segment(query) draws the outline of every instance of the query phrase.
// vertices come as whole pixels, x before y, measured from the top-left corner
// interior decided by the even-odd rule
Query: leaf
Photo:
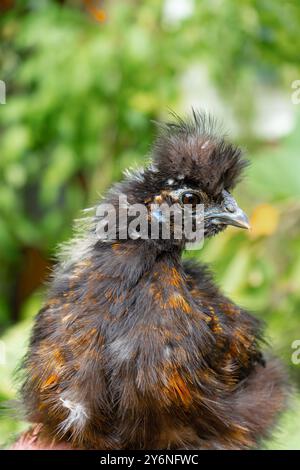
[[[254,210],[250,219],[251,229],[250,236],[254,238],[261,236],[270,236],[275,233],[278,226],[279,220],[279,213],[278,209],[274,206],[270,204],[259,204]]]

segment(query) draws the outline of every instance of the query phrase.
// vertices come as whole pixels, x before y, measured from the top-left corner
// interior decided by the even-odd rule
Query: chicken
[[[160,207],[174,204],[183,210],[190,205],[193,227],[198,216],[194,209],[199,204],[203,209],[202,225],[204,238],[209,238],[231,225],[243,228],[249,227],[247,217],[237,204],[231,193],[247,163],[240,150],[220,136],[209,118],[194,111],[192,117],[185,121],[175,116],[172,122],[159,125],[158,135],[153,147],[151,163],[143,169],[129,172],[123,181],[114,185],[100,204],[120,210],[120,196],[126,197],[125,209],[134,204],[140,204],[145,210],[147,228],[155,219],[160,229],[158,238],[142,237],[138,226],[130,230],[131,216],[125,223],[126,238],[124,235],[124,219],[117,218],[115,236],[107,239],[97,228],[107,225],[110,211],[105,216],[96,209],[72,241],[63,248],[53,273],[46,302],[36,318],[28,351],[23,364],[24,379],[21,394],[29,421],[42,426],[42,434],[60,443],[69,442],[74,448],[97,449],[246,449],[259,447],[271,430],[286,402],[287,389],[285,373],[277,359],[263,357],[262,349],[262,326],[260,321],[225,297],[219,290],[206,266],[180,259],[187,242],[185,234],[179,239],[174,236],[174,216],[170,224],[170,237],[163,237],[161,229],[165,222]]]

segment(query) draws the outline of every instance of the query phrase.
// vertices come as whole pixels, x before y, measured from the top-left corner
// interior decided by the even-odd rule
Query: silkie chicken
[[[257,449],[269,434],[285,406],[287,391],[285,373],[276,359],[264,357],[262,350],[262,329],[260,321],[224,296],[214,282],[206,265],[180,259],[187,240],[171,237],[154,239],[121,239],[117,234],[114,240],[101,240],[96,232],[98,219],[96,214],[63,250],[50,281],[47,300],[36,318],[27,354],[22,365],[23,377],[21,396],[28,420],[39,425],[39,437],[80,449]],[[204,234],[207,239],[231,225],[244,228],[249,227],[246,215],[238,206],[231,193],[247,163],[242,156],[241,150],[220,137],[211,123],[202,113],[195,112],[186,122],[174,115],[173,122],[159,125],[157,138],[152,150],[151,161],[147,167],[127,174],[122,181],[111,188],[103,201],[118,208],[120,194],[126,195],[130,204],[139,203],[145,205],[150,220],[152,216],[150,204],[204,205]]]

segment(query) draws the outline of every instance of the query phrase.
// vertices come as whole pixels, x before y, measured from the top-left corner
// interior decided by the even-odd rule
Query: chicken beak
[[[250,229],[250,224],[247,216],[243,210],[238,206],[234,198],[227,191],[223,191],[224,199],[221,208],[213,208],[205,214],[205,218],[211,220],[211,223],[218,224],[230,225],[245,229]]]
[[[250,229],[250,224],[247,215],[239,208],[234,212],[230,213],[226,212],[219,213],[214,215],[212,219],[215,223],[219,223],[227,225],[230,225],[245,229]]]

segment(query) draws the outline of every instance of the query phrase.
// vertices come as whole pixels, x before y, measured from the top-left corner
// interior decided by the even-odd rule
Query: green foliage
[[[192,16],[173,23],[165,17],[163,1],[139,2],[106,2],[107,22],[99,23],[84,8],[81,2],[62,2],[33,0],[29,2],[19,1],[0,18],[0,53],[1,79],[7,83],[7,104],[0,107],[1,152],[0,157],[0,323],[8,350],[6,364],[0,366],[0,398],[4,400],[16,394],[11,384],[11,374],[23,354],[31,320],[41,304],[39,266],[49,260],[57,244],[70,236],[73,218],[78,216],[81,209],[94,202],[113,180],[120,178],[123,168],[143,162],[156,130],[150,120],[166,117],[168,108],[185,109],[181,77],[194,65],[203,64],[228,113],[228,119],[235,115],[238,125],[238,139],[250,149],[252,164],[246,182],[239,187],[237,196],[252,216],[253,231],[247,234],[232,229],[207,243],[202,251],[191,256],[213,263],[218,280],[229,295],[265,319],[273,346],[286,362],[295,380],[300,383],[300,366],[291,365],[291,342],[300,338],[299,318],[300,298],[299,288],[300,268],[299,158],[300,124],[284,140],[271,143],[256,139],[252,126],[256,103],[253,95],[257,85],[271,85],[290,95],[292,81],[300,78],[299,61],[300,39],[299,31],[300,7],[298,0],[283,3],[270,0],[222,1],[197,0]],[[283,421],[284,432],[279,441],[281,447],[300,447],[300,437],[290,413]],[[3,420],[0,429],[0,442],[21,428],[15,420]],[[274,229],[266,233],[261,220],[267,217]],[[28,278],[37,281],[28,286]],[[263,213],[259,206],[266,203]],[[269,445],[276,447],[277,441]]]

